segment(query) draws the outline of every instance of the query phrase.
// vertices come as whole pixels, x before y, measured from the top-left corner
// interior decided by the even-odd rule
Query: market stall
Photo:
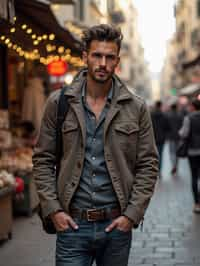
[[[33,210],[37,207],[38,201],[37,195],[32,176],[32,150],[33,140],[30,133],[25,132],[24,124],[12,131],[9,127],[8,112],[4,110],[0,111],[1,117],[5,118],[0,120],[1,131],[0,132],[0,140],[3,140],[0,143],[0,169],[5,176],[5,172],[12,175],[15,179],[15,187],[14,192],[12,197],[13,205],[13,212],[16,214],[22,214],[31,215]],[[2,133],[6,132],[6,134]]]

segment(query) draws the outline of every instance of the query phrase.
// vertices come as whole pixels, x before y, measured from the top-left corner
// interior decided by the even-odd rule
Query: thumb
[[[114,221],[107,227],[106,227],[105,231],[107,232],[111,232],[117,225],[116,221]]]
[[[70,216],[68,218],[68,222],[70,226],[71,227],[76,230],[78,229],[78,226]]]

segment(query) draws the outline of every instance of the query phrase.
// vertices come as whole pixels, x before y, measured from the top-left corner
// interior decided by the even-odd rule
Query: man
[[[163,113],[162,108],[162,102],[158,100],[158,101],[155,102],[155,105],[153,110],[151,114],[152,121],[155,137],[156,145],[158,150],[159,156],[159,168],[161,172],[162,166],[162,158],[164,145],[170,128],[169,127],[169,123],[166,115]],[[161,178],[161,174],[160,172],[160,176]]]
[[[62,128],[63,146],[63,156],[61,160],[61,168],[56,186],[54,173],[55,157],[55,131],[56,111],[59,92],[53,93],[48,100],[44,114],[40,135],[33,159],[34,165],[34,174],[41,201],[44,216],[50,216],[57,230],[56,261],[56,266],[90,266],[95,259],[98,266],[114,265],[124,266],[128,264],[128,258],[131,242],[131,229],[137,226],[143,219],[145,211],[153,192],[158,172],[157,167],[157,154],[154,142],[153,133],[149,114],[142,99],[130,93],[125,86],[114,73],[119,61],[119,55],[122,36],[120,31],[108,25],[99,25],[90,28],[84,32],[83,39],[84,49],[82,57],[88,68],[81,71],[66,92],[69,108]]]
[[[181,138],[186,139],[187,139],[188,145],[188,155],[189,163],[191,170],[191,179],[192,191],[194,202],[193,211],[196,213],[200,214],[200,190],[198,185],[198,181],[200,176],[200,122],[199,124],[200,118],[200,100],[196,98],[195,98],[191,100],[189,108],[190,109],[190,113],[184,117],[183,124],[179,132]]]

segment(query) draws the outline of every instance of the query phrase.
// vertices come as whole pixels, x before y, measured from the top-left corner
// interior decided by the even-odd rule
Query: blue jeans
[[[161,172],[162,166],[163,152],[164,144],[165,143],[161,144],[157,144],[157,148],[159,156],[159,169]]]
[[[131,231],[127,232],[123,232],[117,229],[112,229],[114,230],[106,234],[105,229],[112,221],[110,220],[94,222],[90,222],[83,220],[74,219],[77,224],[78,224],[79,228],[78,230],[74,230],[70,228],[65,231],[57,233],[56,252],[56,266],[91,266],[95,260],[97,266],[128,266],[128,261],[129,253],[131,245],[132,233]]]

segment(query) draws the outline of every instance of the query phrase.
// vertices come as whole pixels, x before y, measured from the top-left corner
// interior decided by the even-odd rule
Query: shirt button
[[[97,141],[96,140],[96,138],[93,138],[93,142]]]
[[[93,160],[95,160],[97,158],[93,156],[92,159]]]
[[[94,173],[91,175],[94,177],[97,175]]]

